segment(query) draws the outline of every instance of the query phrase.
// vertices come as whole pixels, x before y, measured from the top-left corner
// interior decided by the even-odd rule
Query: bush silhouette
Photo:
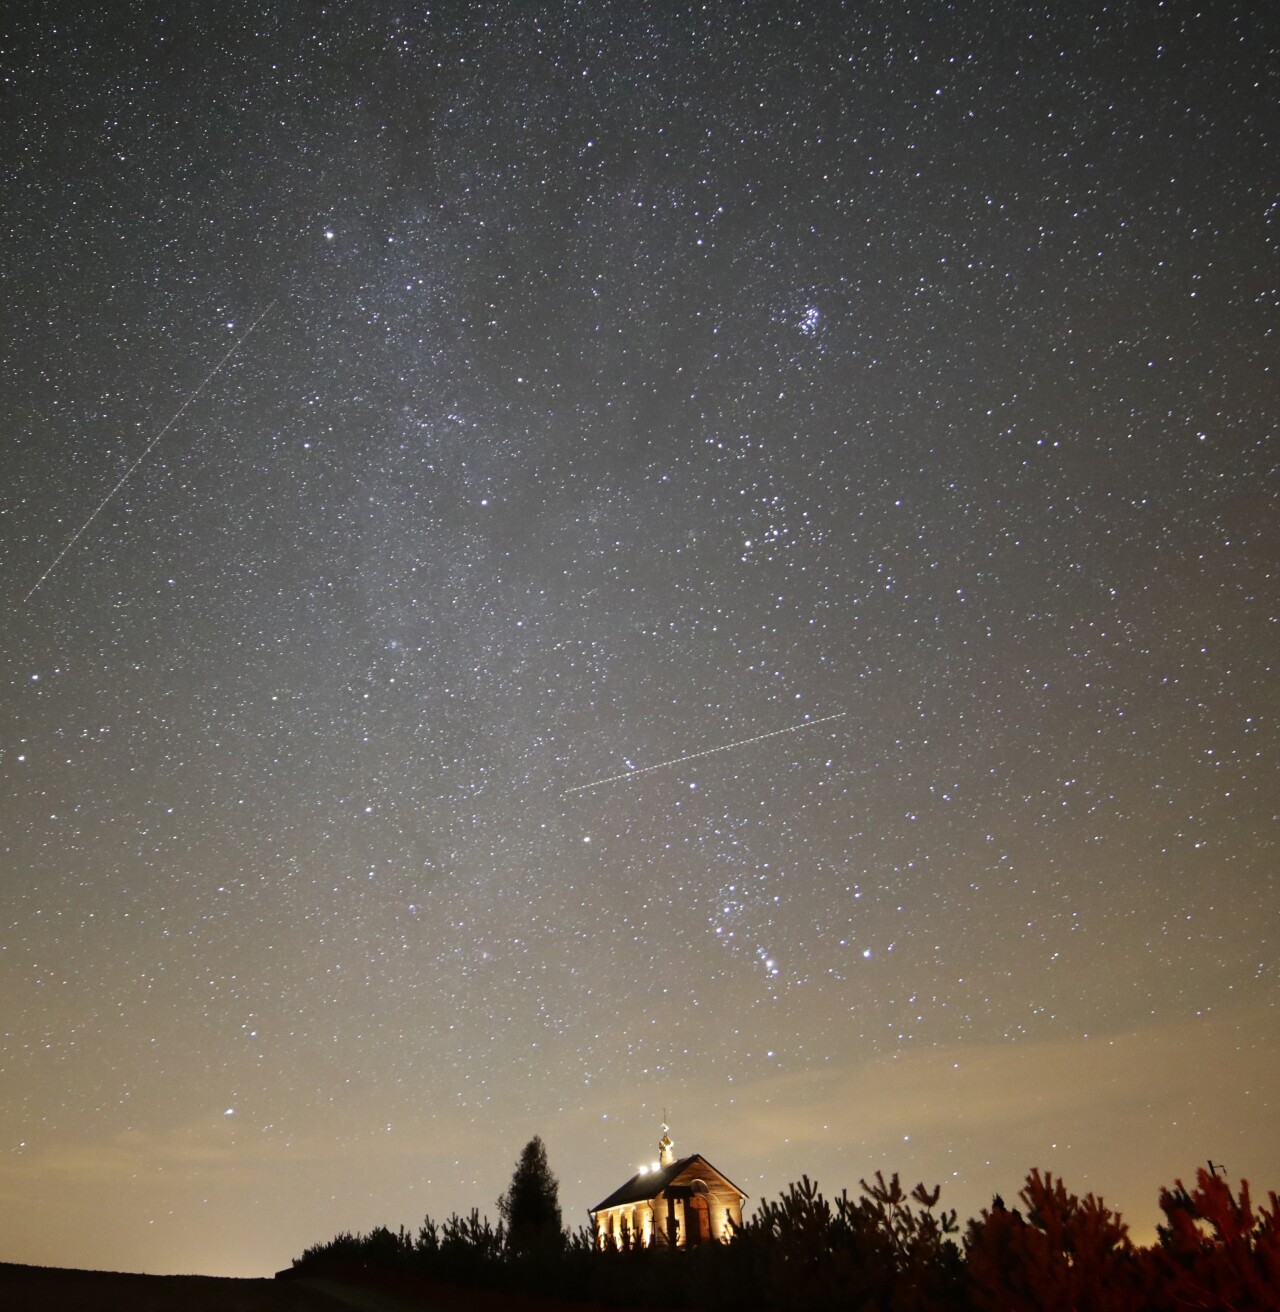
[[[1180,1180],[1160,1193],[1160,1205],[1167,1223],[1159,1228],[1159,1245],[1148,1253],[1151,1287],[1165,1297],[1169,1307],[1228,1308],[1251,1312],[1274,1312],[1280,1305],[1280,1199],[1273,1190],[1269,1195],[1269,1206],[1253,1208],[1247,1179],[1240,1182],[1238,1198],[1224,1179],[1202,1168],[1197,1173],[1197,1186],[1189,1192]]]
[[[873,1184],[862,1180],[863,1197],[853,1201],[845,1191],[829,1201],[805,1175],[775,1202],[763,1202],[755,1216],[745,1223],[730,1245],[742,1297],[752,1292],[770,1306],[790,1310],[830,1308],[891,1308],[906,1312],[959,1305],[963,1271],[960,1251],[950,1236],[957,1231],[955,1213],[934,1213],[941,1192],[919,1185],[907,1196],[896,1174],[887,1182],[878,1171]]]
[[[1020,1195],[1027,1210],[1026,1220],[1017,1210],[1009,1210],[999,1198],[969,1225],[965,1241],[970,1296],[976,1308],[1002,1312],[1073,1312],[1087,1308],[1102,1312],[1130,1312],[1141,1304],[1143,1277],[1124,1221],[1090,1193],[1083,1200],[1067,1192],[1062,1182],[1033,1168]]]
[[[917,1185],[908,1195],[896,1175],[861,1181],[861,1195],[826,1197],[807,1176],[761,1206],[724,1244],[697,1245],[686,1250],[629,1246],[600,1250],[590,1229],[562,1232],[556,1185],[539,1138],[523,1151],[495,1226],[475,1209],[437,1224],[428,1216],[415,1235],[381,1226],[366,1234],[345,1232],[305,1250],[294,1271],[361,1280],[366,1272],[394,1272],[458,1285],[630,1307],[778,1312],[1162,1312],[1183,1308],[1243,1312],[1280,1312],[1280,1198],[1272,1191],[1265,1206],[1253,1204],[1247,1180],[1234,1191],[1227,1181],[1201,1169],[1191,1190],[1178,1181],[1158,1196],[1165,1219],[1153,1248],[1135,1248],[1122,1218],[1090,1193],[1079,1199],[1050,1173],[1032,1169],[1019,1193],[1020,1209],[1009,1209],[999,1197],[968,1224],[960,1247],[955,1213],[939,1209],[940,1190]]]

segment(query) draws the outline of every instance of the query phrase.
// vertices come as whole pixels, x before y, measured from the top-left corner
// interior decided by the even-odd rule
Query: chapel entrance
[[[690,1245],[709,1242],[711,1238],[710,1210],[707,1187],[703,1181],[694,1181],[687,1204],[688,1225],[686,1242]]]

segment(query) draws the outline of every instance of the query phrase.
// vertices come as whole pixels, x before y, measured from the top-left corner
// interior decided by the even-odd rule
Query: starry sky
[[[0,1260],[260,1276],[339,1231],[493,1206],[526,1139],[543,1135],[571,1223],[654,1155],[665,1108],[678,1153],[701,1152],[757,1200],[807,1173],[835,1192],[880,1168],[941,1185],[963,1219],[1040,1166],[1104,1197],[1149,1236],[1159,1187],[1212,1158],[1261,1189],[1280,1187],[1276,830],[1277,478],[1277,25],[1264,6],[1223,4],[704,3],[148,5],[27,6],[5,20],[0,533]]]

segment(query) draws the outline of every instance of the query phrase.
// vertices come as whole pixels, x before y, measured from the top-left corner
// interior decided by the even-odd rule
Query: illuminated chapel
[[[590,1211],[598,1245],[602,1248],[642,1246],[681,1248],[714,1241],[725,1242],[742,1222],[742,1208],[748,1196],[699,1154],[676,1158],[668,1126],[663,1125],[657,1162],[643,1168]]]

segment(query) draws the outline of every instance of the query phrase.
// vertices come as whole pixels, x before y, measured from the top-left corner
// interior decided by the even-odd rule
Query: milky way
[[[817,4],[356,6],[30,5],[8,25],[0,554],[0,858],[0,1259],[157,1271],[263,1274],[339,1231],[489,1210],[529,1136],[543,1136],[572,1222],[652,1156],[665,1106],[678,1152],[700,1152],[758,1200],[806,1173],[836,1192],[881,1169],[932,1185],[965,1217],[1042,1167],[1150,1229],[1159,1188],[1211,1157],[1263,1189],[1280,1187],[1276,846],[1276,22],[1262,7]]]

